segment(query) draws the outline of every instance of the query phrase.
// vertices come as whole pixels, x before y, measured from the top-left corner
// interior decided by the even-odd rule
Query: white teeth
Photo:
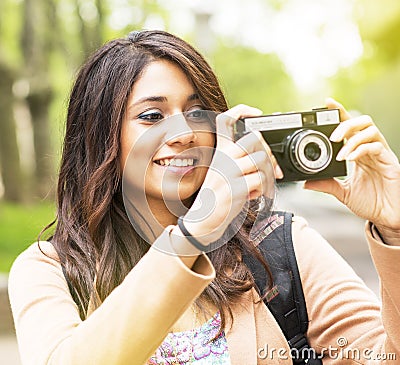
[[[171,166],[182,167],[193,166],[194,164],[194,159],[188,158],[190,159],[163,159],[158,161],[161,166]]]

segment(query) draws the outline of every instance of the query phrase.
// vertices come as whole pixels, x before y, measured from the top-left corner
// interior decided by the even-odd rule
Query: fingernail
[[[327,97],[325,100],[326,104],[338,103],[337,102],[333,97],[332,97]]]
[[[280,167],[277,165],[275,168],[275,172],[276,178],[283,178],[283,176],[284,176],[282,171]]]
[[[345,149],[341,149],[337,155],[336,158],[337,161],[343,161],[345,157],[346,151]]]
[[[333,142],[337,142],[341,141],[342,137],[340,130],[335,129],[332,133],[329,139]]]

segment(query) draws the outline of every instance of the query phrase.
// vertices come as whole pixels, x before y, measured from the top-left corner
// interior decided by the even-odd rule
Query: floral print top
[[[227,365],[231,363],[228,351],[227,340],[223,331],[215,338],[219,331],[221,321],[220,314],[218,311],[214,316],[201,326],[189,331],[177,332],[169,333],[155,353],[148,361],[148,365],[165,365],[169,364],[180,365],[192,364],[199,365],[206,365],[210,364],[217,365]]]

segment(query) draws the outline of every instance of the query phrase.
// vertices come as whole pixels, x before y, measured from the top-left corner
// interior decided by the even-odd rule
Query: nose
[[[168,121],[169,125],[168,126],[168,131],[166,134],[166,145],[172,145],[177,144],[186,145],[194,142],[197,140],[197,136],[193,129],[189,126],[184,116],[182,115],[177,115],[170,118],[172,119]]]

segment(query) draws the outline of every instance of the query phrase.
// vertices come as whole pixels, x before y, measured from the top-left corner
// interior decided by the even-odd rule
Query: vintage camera
[[[284,174],[284,178],[277,181],[284,182],[304,180],[322,179],[347,175],[345,161],[336,161],[336,155],[343,145],[343,142],[337,143],[329,141],[329,137],[340,121],[339,109],[318,108],[310,111],[299,112],[279,113],[257,117],[243,118],[236,123],[234,129],[234,140],[238,139],[251,130],[258,130],[269,145]]]

